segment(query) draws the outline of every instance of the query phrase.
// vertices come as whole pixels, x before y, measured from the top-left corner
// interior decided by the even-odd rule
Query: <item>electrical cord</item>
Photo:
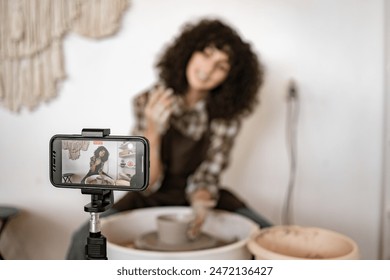
[[[299,99],[297,89],[294,81],[290,81],[288,89],[287,104],[286,134],[286,138],[287,150],[289,157],[289,163],[290,167],[288,185],[282,212],[282,224],[291,224],[293,216],[293,208],[291,204],[294,189],[296,180],[297,166],[297,153],[298,151],[297,130],[299,111]]]

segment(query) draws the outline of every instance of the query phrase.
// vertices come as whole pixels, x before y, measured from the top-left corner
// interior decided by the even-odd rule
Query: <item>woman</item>
[[[99,175],[102,176],[102,180],[104,179],[112,181],[112,178],[107,174],[103,171],[103,168],[105,163],[108,159],[109,157],[109,153],[107,149],[103,146],[99,146],[94,152],[94,154],[90,159],[90,168],[88,172],[85,176],[81,181],[82,184],[85,184],[88,177],[95,175]]]
[[[150,143],[150,182],[147,192],[130,192],[113,205],[108,214],[138,208],[160,206],[193,206],[200,211],[190,233],[194,237],[198,234],[206,212],[205,208],[211,207],[239,213],[253,219],[262,227],[270,226],[270,223],[254,212],[236,195],[220,186],[220,175],[228,165],[230,152],[241,125],[242,119],[252,112],[257,102],[257,93],[262,82],[263,72],[256,55],[252,51],[250,45],[242,40],[234,30],[220,20],[205,20],[192,24],[188,24],[162,55],[157,64],[160,82],[150,90],[136,97],[134,103],[136,122],[133,134],[146,136]],[[81,231],[74,236],[74,245],[81,235]],[[71,249],[68,258],[76,258]],[[87,225],[84,229],[85,237],[87,233]]]

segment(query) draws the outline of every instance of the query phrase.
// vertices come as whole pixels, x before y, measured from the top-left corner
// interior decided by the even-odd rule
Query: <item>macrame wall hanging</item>
[[[18,112],[23,108],[33,110],[42,102],[48,101],[57,95],[58,83],[65,79],[64,58],[62,47],[64,36],[69,32],[75,32],[85,37],[100,39],[113,34],[118,31],[122,15],[128,6],[130,0],[0,0],[0,104],[11,111]]]

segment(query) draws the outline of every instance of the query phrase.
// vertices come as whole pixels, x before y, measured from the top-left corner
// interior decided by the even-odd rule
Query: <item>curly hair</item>
[[[103,146],[99,146],[94,152],[94,156],[97,158],[99,158],[99,154],[102,149],[105,153],[102,159],[102,162],[106,162],[107,161],[109,157],[109,153],[107,149]]]
[[[157,62],[156,66],[158,70],[159,77],[166,86],[172,88],[176,94],[181,95],[185,94],[188,88],[188,83],[186,75],[186,67],[193,53],[197,51],[203,51],[207,46],[212,46],[227,53],[231,67],[227,77],[223,83],[211,90],[207,98],[207,107],[210,118],[220,118],[229,120],[241,116],[247,115],[252,112],[254,107],[258,102],[258,96],[259,89],[263,81],[263,68],[258,59],[257,55],[253,52],[249,43],[243,41],[237,32],[221,21],[216,19],[204,19],[196,24],[187,24],[183,29],[181,34],[166,49]]]

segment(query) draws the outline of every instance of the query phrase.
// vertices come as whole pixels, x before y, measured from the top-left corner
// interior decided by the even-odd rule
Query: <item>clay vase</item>
[[[187,234],[190,226],[195,217],[191,214],[165,214],[157,217],[157,228],[158,238],[162,243],[172,245],[177,245],[186,243],[190,241]]]

